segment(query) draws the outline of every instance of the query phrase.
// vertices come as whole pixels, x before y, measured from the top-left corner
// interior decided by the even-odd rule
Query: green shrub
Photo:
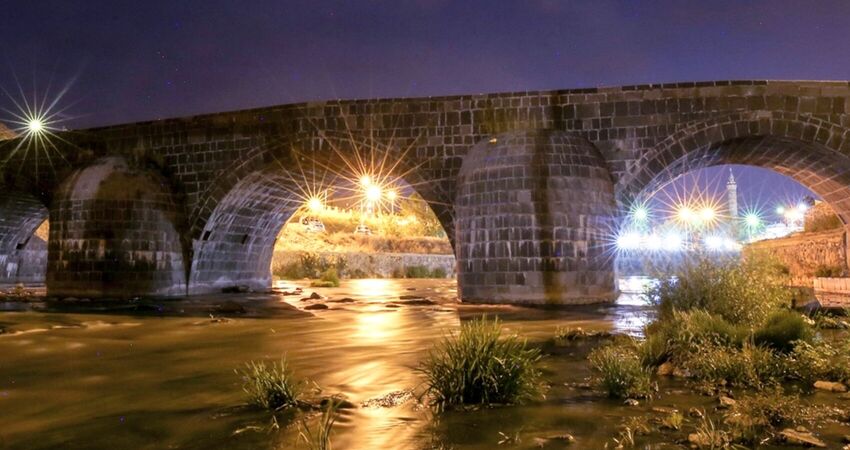
[[[697,379],[740,387],[754,388],[759,389],[776,384],[786,376],[787,371],[784,362],[770,349],[747,344],[739,349],[730,348],[722,345],[710,344],[693,353],[683,362],[683,366]]]
[[[670,356],[667,347],[667,343],[662,334],[647,334],[645,339],[638,344],[637,349],[637,353],[643,367],[650,368],[657,367],[668,360]]]
[[[598,385],[611,397],[618,398],[639,398],[648,397],[651,393],[651,372],[642,366],[638,355],[633,348],[626,346],[604,345],[593,350],[588,357],[592,368],[598,373],[596,380]]]
[[[796,341],[810,341],[813,337],[814,333],[811,327],[803,316],[796,312],[784,309],[776,311],[769,316],[765,324],[754,332],[754,341],[756,345],[765,346],[777,351],[785,353],[790,352],[794,347]]]
[[[743,260],[716,261],[699,256],[687,262],[676,271],[674,277],[665,277],[647,292],[649,299],[657,305],[662,319],[670,317],[676,311],[703,310],[713,315],[717,315],[733,324],[743,324],[756,327],[761,324],[774,309],[791,304],[792,292],[783,285],[783,277],[768,260],[754,256]]]
[[[338,287],[340,284],[340,280],[338,274],[337,269],[333,267],[330,267],[323,272],[321,276],[320,281],[328,283],[333,287]]]
[[[730,348],[740,348],[748,337],[749,331],[746,326],[731,324],[718,315],[714,315],[702,310],[691,311],[673,311],[669,317],[656,321],[648,326],[645,331],[647,338],[640,346],[639,353],[644,364],[650,366],[659,364],[671,358],[676,363],[689,358],[691,354],[697,353],[705,346],[709,345],[722,346]]]
[[[286,359],[282,359],[279,363],[273,362],[269,364],[263,361],[255,362],[247,362],[244,369],[235,371],[243,380],[243,388],[251,404],[270,410],[275,410],[296,405],[298,399],[301,393],[302,383],[295,379],[288,367]]]
[[[792,375],[796,378],[802,380],[805,385],[810,386],[816,381],[821,380],[839,382],[850,382],[850,341],[834,344],[820,340],[813,342],[798,341],[790,355]]]
[[[822,277],[831,278],[840,277],[843,275],[844,271],[843,267],[839,266],[818,265],[815,270],[815,277]]]
[[[540,374],[535,365],[540,358],[540,350],[527,347],[526,341],[515,335],[503,337],[498,319],[493,320],[484,317],[462,324],[460,333],[448,335],[429,353],[419,370],[425,378],[426,395],[430,397],[432,406],[439,410],[465,405],[518,403],[538,395],[540,390]]]
[[[448,274],[447,275],[447,271],[444,268],[440,267],[436,267],[432,270],[431,277],[432,278],[446,278]]]
[[[432,272],[425,266],[417,265],[415,266],[405,266],[405,278],[429,278]]]

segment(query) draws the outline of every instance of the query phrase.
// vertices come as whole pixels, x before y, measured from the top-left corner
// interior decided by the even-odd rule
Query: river
[[[358,407],[341,410],[332,437],[335,449],[418,449],[435,448],[494,449],[504,438],[519,438],[514,448],[537,448],[536,438],[566,433],[576,436],[578,448],[601,448],[612,440],[623,417],[646,413],[645,409],[624,407],[617,401],[604,399],[581,385],[590,374],[584,360],[586,349],[548,345],[558,325],[638,334],[649,313],[634,294],[626,294],[617,305],[551,310],[502,306],[477,306],[457,303],[454,280],[345,280],[339,288],[304,289],[304,295],[285,296],[280,293],[295,286],[279,285],[273,294],[221,294],[174,301],[144,301],[116,304],[81,304],[68,307],[42,303],[0,303],[0,393],[0,448],[19,449],[208,449],[296,448],[301,421],[310,426],[318,419],[315,414],[280,414],[276,417],[245,405],[240,378],[233,370],[250,360],[287,358],[298,375],[321,387],[321,395],[342,394]],[[416,370],[426,353],[443,336],[458,329],[461,322],[485,314],[500,317],[507,332],[518,333],[546,350],[542,366],[549,388],[545,399],[525,405],[435,415],[402,393],[420,388],[421,379]],[[714,399],[694,396],[670,381],[657,405],[687,404],[710,408]],[[301,301],[312,290],[321,294],[325,300]],[[306,311],[303,306],[322,302],[330,309]],[[425,298],[431,302],[411,301],[406,297]]]

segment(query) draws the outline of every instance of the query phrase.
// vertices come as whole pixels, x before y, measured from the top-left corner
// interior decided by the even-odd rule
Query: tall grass
[[[743,260],[715,261],[702,256],[686,263],[676,272],[674,277],[665,277],[648,291],[647,296],[658,306],[661,319],[670,318],[675,311],[703,310],[713,315],[719,316],[731,324],[740,324],[756,327],[761,325],[773,311],[780,307],[791,305],[792,291],[783,285],[784,276],[770,260],[753,255]]]
[[[331,434],[336,420],[336,413],[338,404],[331,400],[323,411],[322,415],[315,428],[311,428],[306,421],[302,419],[299,432],[299,437],[307,446],[311,450],[332,450]]]
[[[285,358],[278,362],[267,363],[263,361],[251,361],[245,364],[246,368],[234,371],[243,379],[243,388],[251,404],[270,410],[278,410],[286,407],[295,406],[302,392],[303,383],[295,378],[288,366]]]
[[[508,404],[521,402],[537,396],[541,390],[540,374],[535,365],[541,357],[539,349],[528,347],[526,341],[515,335],[503,336],[499,319],[490,320],[485,316],[463,324],[459,333],[448,335],[429,353],[419,370],[425,378],[425,395],[429,397],[433,407],[438,410],[467,405]]]
[[[593,350],[588,357],[592,368],[598,373],[596,380],[599,385],[610,397],[619,398],[639,398],[648,397],[651,393],[651,374],[649,369],[643,367],[639,357],[632,347],[614,344],[599,347]]]

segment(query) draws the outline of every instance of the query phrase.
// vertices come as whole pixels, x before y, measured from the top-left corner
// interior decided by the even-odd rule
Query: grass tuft
[[[536,397],[541,391],[540,374],[535,365],[541,357],[538,349],[528,347],[526,341],[515,335],[502,336],[501,325],[498,319],[490,320],[486,316],[462,324],[460,332],[446,337],[429,353],[419,370],[425,378],[425,394],[430,398],[432,406],[440,411],[464,405],[508,404],[517,403]]]
[[[641,365],[641,360],[634,348],[627,346],[604,345],[593,350],[588,357],[592,367],[598,374],[596,379],[597,383],[611,398],[642,398],[650,396],[652,389],[650,370]]]
[[[282,358],[280,362],[267,363],[263,361],[253,361],[246,363],[244,369],[235,371],[243,380],[243,388],[251,404],[270,410],[277,410],[295,405],[302,392],[302,383],[295,379],[288,367],[287,360]]]

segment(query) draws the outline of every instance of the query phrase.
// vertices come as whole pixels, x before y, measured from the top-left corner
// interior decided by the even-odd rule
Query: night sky
[[[533,0],[241,1],[225,2],[209,0],[132,1],[111,0],[59,1],[6,1],[0,21],[0,85],[7,90],[43,90],[52,78],[54,93],[70,85],[61,105],[69,107],[68,129],[322,99],[437,95],[719,79],[850,79],[850,1],[831,1],[575,1]],[[752,170],[755,186],[770,181]],[[11,107],[5,97],[0,106]]]

